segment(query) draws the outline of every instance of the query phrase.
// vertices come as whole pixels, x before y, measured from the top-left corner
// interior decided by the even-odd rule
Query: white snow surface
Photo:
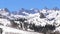
[[[4,29],[3,30],[3,34],[5,34],[7,31],[7,33],[11,33],[14,34],[12,33],[19,34],[41,34],[43,33],[32,32],[20,30],[8,27],[4,26],[0,26],[0,28]]]
[[[9,20],[1,18],[0,19],[0,23],[4,25],[5,26],[9,24],[10,25],[11,24]]]

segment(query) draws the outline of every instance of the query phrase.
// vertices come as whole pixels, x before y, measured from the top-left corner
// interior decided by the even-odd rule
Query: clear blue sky
[[[60,8],[60,0],[0,0],[0,8],[7,8],[11,11],[18,10],[21,8],[23,8],[27,9],[36,8],[41,9],[45,7],[45,6],[49,8],[52,8],[56,6],[59,8]]]

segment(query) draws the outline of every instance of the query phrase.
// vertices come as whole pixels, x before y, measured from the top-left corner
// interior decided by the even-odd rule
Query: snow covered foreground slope
[[[0,26],[0,28],[4,29],[3,30],[3,34],[10,34],[8,33],[15,34],[41,34],[43,33],[32,32],[20,30],[8,27],[4,26]]]

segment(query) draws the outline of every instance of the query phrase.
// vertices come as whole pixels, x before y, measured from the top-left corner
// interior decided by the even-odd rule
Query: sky
[[[46,7],[50,9],[54,8],[52,7],[56,7],[60,8],[60,0],[0,0],[0,8],[7,8],[11,11],[13,11],[18,10],[22,8],[29,9],[33,8],[44,9],[42,8]]]

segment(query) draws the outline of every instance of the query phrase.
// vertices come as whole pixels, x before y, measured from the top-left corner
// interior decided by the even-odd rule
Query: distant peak
[[[9,12],[10,11],[6,8],[4,8],[1,10]]]
[[[29,10],[38,10],[38,8],[32,8]]]
[[[29,9],[31,10],[35,9],[33,8]]]

